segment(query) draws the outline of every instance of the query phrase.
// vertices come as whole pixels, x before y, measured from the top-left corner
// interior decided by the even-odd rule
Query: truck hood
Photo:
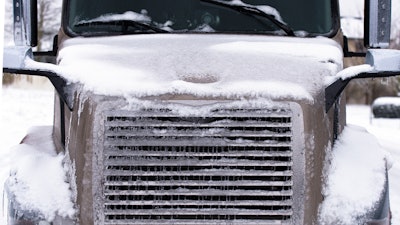
[[[325,78],[336,74],[342,67],[342,51],[340,46],[335,42],[327,38],[306,38],[251,36],[247,35],[163,34],[152,34],[150,35],[134,35],[113,37],[75,38],[64,41],[58,56],[58,73],[71,82],[78,82],[83,84],[84,88],[98,94],[109,95],[120,95],[138,97],[172,94],[192,95],[203,97],[257,97],[303,99],[311,100],[323,90]]]

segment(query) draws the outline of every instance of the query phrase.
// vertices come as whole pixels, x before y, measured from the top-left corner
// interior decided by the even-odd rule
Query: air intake
[[[230,109],[228,110],[215,110],[204,116],[183,117],[166,110],[146,110],[131,114],[115,112],[110,113],[105,119],[104,175],[104,220],[106,224],[284,224],[290,224],[293,215],[292,126],[292,111],[288,109]]]

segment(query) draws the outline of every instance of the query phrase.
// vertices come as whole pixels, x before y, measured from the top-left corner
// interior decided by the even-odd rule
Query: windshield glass
[[[64,25],[70,34],[88,36],[97,35],[172,32],[177,33],[187,32],[192,33],[200,32],[213,33],[261,33],[293,36],[293,30],[296,36],[319,35],[326,35],[334,29],[333,24],[332,7],[331,0],[306,0],[302,1],[296,0],[100,0],[68,0],[67,11]]]

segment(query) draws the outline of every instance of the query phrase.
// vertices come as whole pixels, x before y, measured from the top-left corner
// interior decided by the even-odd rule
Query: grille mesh
[[[182,117],[167,110],[148,110],[132,115],[114,112],[105,118],[104,184],[104,212],[106,224],[279,224],[290,221],[293,215],[292,144],[292,114],[291,110],[275,109],[232,109],[212,111],[208,116]]]

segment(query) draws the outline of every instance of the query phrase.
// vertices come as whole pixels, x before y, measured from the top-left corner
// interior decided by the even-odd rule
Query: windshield
[[[86,36],[99,35],[106,35],[171,32],[176,33],[242,33],[287,35],[291,36],[326,35],[334,29],[335,22],[333,18],[332,0],[306,0],[302,1],[296,0],[100,0],[69,0],[66,7],[67,11],[64,26],[69,34]]]

